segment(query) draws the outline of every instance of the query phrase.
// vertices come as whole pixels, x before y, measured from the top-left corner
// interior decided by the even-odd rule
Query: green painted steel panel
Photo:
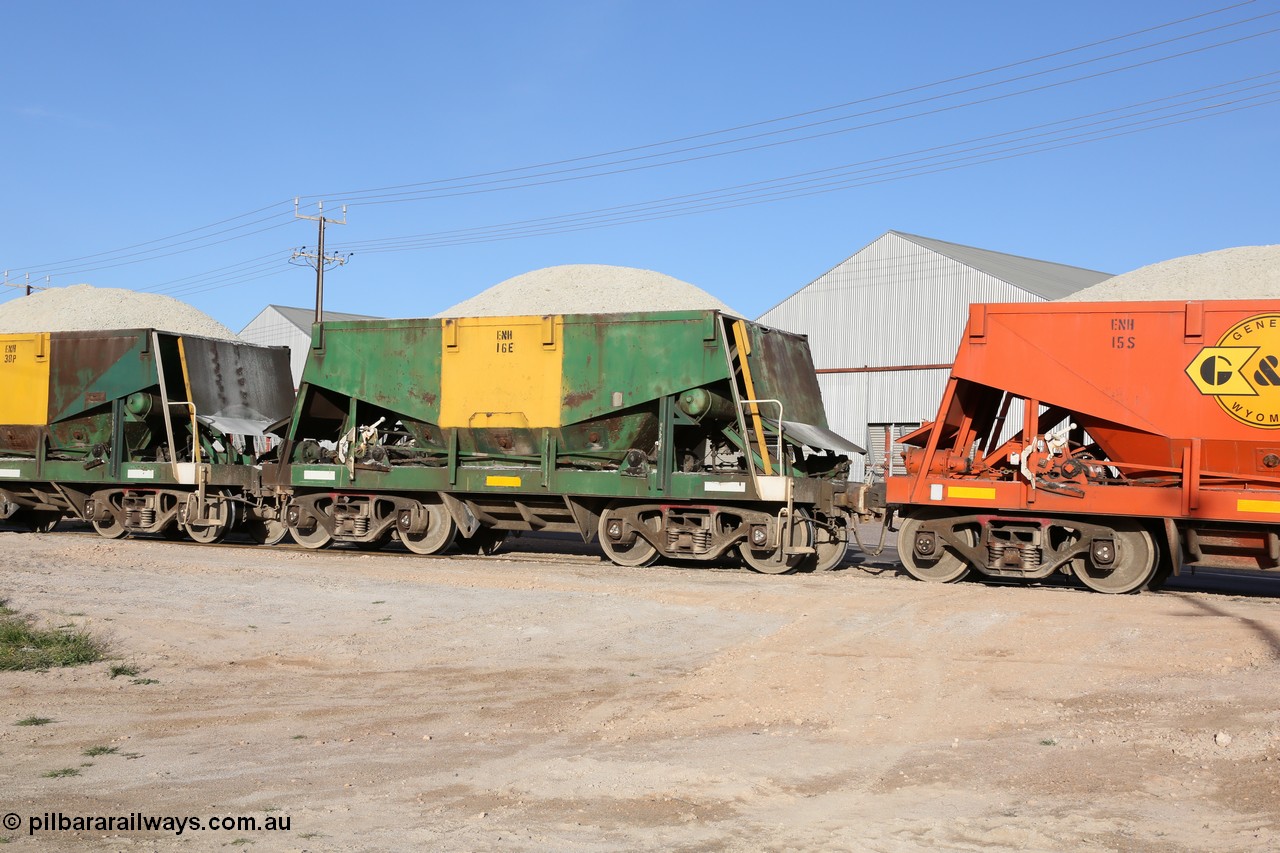
[[[785,420],[827,428],[828,424],[807,338],[756,324],[747,324],[751,350],[748,359],[758,399],[777,399],[783,402]],[[770,418],[774,416],[772,411],[762,408],[762,414]]]
[[[615,471],[589,471],[558,469],[550,477],[547,485],[543,485],[542,468],[535,466],[469,466],[458,469],[456,484],[449,484],[447,470],[440,468],[402,467],[385,472],[357,470],[353,479],[348,469],[340,465],[294,465],[291,469],[291,484],[301,492],[349,491],[358,492],[426,493],[444,491],[456,494],[510,495],[513,499],[532,494],[607,498],[652,498],[650,478],[624,476]],[[673,475],[663,496],[671,499],[726,503],[757,500],[758,496],[749,477],[677,473]],[[519,487],[492,486],[486,483],[492,477],[518,477],[522,481]],[[717,490],[713,486],[740,486],[741,490]],[[798,486],[804,481],[795,477],[792,481]]]
[[[156,385],[158,381],[148,330],[120,330],[107,332],[87,332],[55,333],[51,336],[51,362],[49,411],[51,424],[109,404],[114,400]],[[164,356],[177,361],[177,351],[174,345]]]
[[[324,346],[310,350],[301,382],[382,407],[419,421],[433,423],[438,422],[441,360],[441,321],[432,319],[325,322],[320,338]]]
[[[567,315],[564,319],[565,352],[564,357],[562,423],[570,424],[615,414],[614,392],[622,394],[622,408],[628,408],[691,388],[695,388],[728,378],[728,366],[719,339],[715,311],[604,315]]]

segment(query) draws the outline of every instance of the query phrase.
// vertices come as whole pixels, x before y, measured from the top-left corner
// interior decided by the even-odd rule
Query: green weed
[[[48,771],[41,775],[46,778],[60,778],[80,775],[80,769],[76,768],[63,768],[63,769]]]
[[[6,601],[0,599],[0,671],[37,670],[91,663],[101,659],[105,652],[105,643],[83,629],[68,624],[54,629],[38,628],[33,618],[21,615],[8,607]]]

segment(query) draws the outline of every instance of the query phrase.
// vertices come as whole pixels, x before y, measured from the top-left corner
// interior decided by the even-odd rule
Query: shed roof
[[[273,309],[282,317],[300,330],[310,334],[315,312],[313,308],[306,308],[285,306],[270,304],[263,311]],[[379,319],[370,315],[364,315],[323,310],[323,316],[325,320],[339,321],[346,320]]]
[[[897,231],[889,231],[893,234],[929,250],[986,273],[1000,280],[1047,300],[1056,300],[1112,277],[1114,274],[972,247]]]

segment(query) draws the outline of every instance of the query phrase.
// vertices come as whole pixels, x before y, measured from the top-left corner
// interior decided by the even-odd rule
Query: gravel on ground
[[[221,851],[227,849],[331,851],[919,851],[1268,851],[1274,849],[1280,794],[1280,602],[1275,579],[1258,595],[1191,589],[1106,597],[1067,586],[928,585],[906,579],[891,558],[853,559],[840,572],[770,577],[729,569],[614,567],[585,550],[564,556],[530,552],[528,536],[495,558],[423,558],[400,554],[194,545],[60,533],[0,533],[8,605],[52,624],[81,624],[112,639],[116,660],[79,668],[0,674],[0,806],[24,820],[22,830],[0,833],[17,850]],[[52,813],[288,817],[291,831],[25,833],[27,816]],[[33,716],[52,720],[44,726],[13,725]],[[125,664],[137,675],[110,675]]]

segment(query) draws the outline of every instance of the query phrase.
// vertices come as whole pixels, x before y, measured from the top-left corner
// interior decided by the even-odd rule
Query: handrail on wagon
[[[772,405],[777,407],[776,430],[777,439],[774,457],[778,460],[779,473],[785,473],[785,467],[783,453],[783,420],[784,408],[781,400],[770,398],[744,399],[739,402],[741,407],[755,418],[761,417],[759,407],[763,405]],[[767,444],[761,440],[760,445],[760,452],[764,474],[769,475],[773,474]],[[757,434],[763,439],[763,431]],[[754,461],[750,462],[754,470]]]

